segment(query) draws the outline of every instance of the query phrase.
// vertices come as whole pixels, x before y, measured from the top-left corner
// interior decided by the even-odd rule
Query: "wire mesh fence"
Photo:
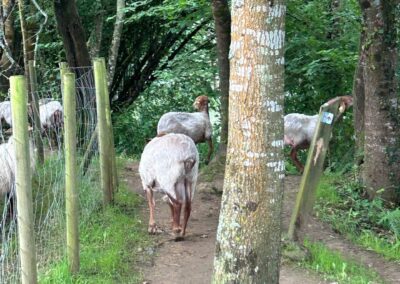
[[[65,259],[66,243],[65,227],[66,223],[65,202],[65,162],[64,157],[61,88],[47,88],[39,83],[34,94],[38,98],[40,118],[40,137],[44,150],[44,164],[39,163],[36,158],[32,159],[35,163],[32,180],[33,209],[38,273],[39,277],[55,262]],[[77,122],[77,145],[78,165],[80,165],[84,156],[90,158],[87,168],[78,167],[78,185],[80,208],[80,224],[84,224],[94,210],[101,206],[102,194],[100,187],[97,143],[92,138],[97,124],[95,97],[95,87],[92,67],[69,68],[69,70],[76,74]],[[3,124],[1,129],[0,160],[0,190],[1,197],[0,208],[2,210],[0,224],[0,283],[15,283],[20,282],[21,270],[19,259],[17,228],[16,207],[12,205],[15,201],[14,186],[14,173],[13,164],[8,161],[15,153],[4,150],[10,138],[12,125],[7,125],[6,121],[1,117]],[[33,121],[32,115],[34,111],[27,111],[29,121]],[[1,171],[7,174],[6,178],[2,179]],[[41,70],[38,70],[38,78],[41,78]],[[1,111],[1,102],[0,105],[0,116],[4,115]],[[35,142],[31,133],[30,140]],[[61,115],[55,115],[61,109]],[[61,87],[61,82],[57,85]],[[35,155],[34,151],[31,155]]]

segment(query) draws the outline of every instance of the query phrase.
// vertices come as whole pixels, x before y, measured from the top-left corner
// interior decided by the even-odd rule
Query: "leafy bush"
[[[334,229],[359,244],[375,251],[381,254],[389,259],[400,260],[400,209],[394,209],[385,207],[383,200],[376,198],[371,201],[365,198],[365,190],[357,181],[355,177],[351,176],[344,177],[338,174],[331,174],[324,176],[318,187],[317,196],[317,201],[315,207],[318,217],[331,224]]]

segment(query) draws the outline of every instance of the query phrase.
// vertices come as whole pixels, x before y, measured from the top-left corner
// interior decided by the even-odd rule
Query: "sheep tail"
[[[185,172],[186,174],[190,172],[194,166],[196,162],[196,159],[190,158],[186,160],[185,159],[184,164]]]

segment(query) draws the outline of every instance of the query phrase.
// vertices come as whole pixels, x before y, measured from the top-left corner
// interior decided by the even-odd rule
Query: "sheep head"
[[[198,111],[202,111],[207,110],[208,112],[208,103],[209,101],[207,96],[206,96],[203,95],[196,98],[193,104],[193,107]]]

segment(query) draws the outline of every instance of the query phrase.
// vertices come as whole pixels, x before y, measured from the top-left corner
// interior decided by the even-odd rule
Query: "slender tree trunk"
[[[400,202],[399,186],[400,182],[400,133],[398,99],[395,75],[397,63],[397,54],[395,20],[396,0],[377,1],[369,0],[364,0],[360,2],[365,21],[364,26],[366,33],[366,40],[364,46],[366,57],[366,65],[364,69],[365,95],[365,157],[363,177],[370,198],[381,197],[388,201]]]
[[[284,55],[284,20],[286,7],[283,0],[268,1],[256,0],[232,1],[232,28],[230,88],[229,99],[229,126],[227,160],[221,210],[217,235],[213,283],[278,283],[279,279],[281,224],[281,211],[283,192],[284,164],[283,147],[283,109],[284,93],[283,89]]]
[[[22,0],[18,0],[18,5],[20,21],[21,30],[23,46],[23,55],[24,69],[25,77],[28,78],[29,70],[28,64],[29,60],[33,59],[29,58],[29,54],[30,46],[29,48],[30,43],[25,16],[25,8],[24,1]]]
[[[16,5],[15,4],[14,0],[1,0],[2,8],[0,12],[1,19],[0,20],[0,61],[1,71],[4,76],[0,76],[0,91],[6,93],[8,90],[9,81],[7,77],[13,74],[13,65],[17,70],[19,66],[14,58],[15,50],[15,34],[14,23],[15,19],[14,14],[12,11]]]
[[[54,0],[54,6],[58,29],[60,34],[62,38],[68,64],[71,67],[91,66],[89,52],[86,43],[86,39],[84,30],[82,26],[76,5],[75,0]]]
[[[225,155],[226,151],[228,135],[228,120],[229,98],[229,58],[228,58],[231,39],[231,18],[228,1],[226,0],[213,0],[212,3],[213,18],[214,18],[216,34],[219,74],[220,101],[221,103],[220,113],[221,117],[221,128],[219,152],[220,154]]]
[[[99,56],[100,46],[101,48],[102,35],[104,19],[104,11],[99,11],[96,16],[95,23],[95,27],[92,31],[89,37],[89,39],[87,45],[89,50],[89,54],[91,58],[95,58]]]
[[[108,71],[108,88],[110,89],[114,77],[117,60],[119,48],[121,40],[122,33],[123,27],[123,23],[125,14],[124,10],[125,6],[125,0],[117,0],[116,15],[116,21],[114,25],[113,39],[112,40],[111,46],[109,51],[109,55],[107,67]]]
[[[364,156],[364,143],[365,137],[364,128],[365,124],[364,120],[365,112],[364,113],[365,93],[364,70],[366,56],[365,51],[363,47],[365,44],[365,33],[363,30],[361,33],[359,47],[359,53],[358,64],[356,68],[353,83],[353,105],[355,141],[355,151],[356,155],[355,159],[355,163],[360,166],[363,164]]]

